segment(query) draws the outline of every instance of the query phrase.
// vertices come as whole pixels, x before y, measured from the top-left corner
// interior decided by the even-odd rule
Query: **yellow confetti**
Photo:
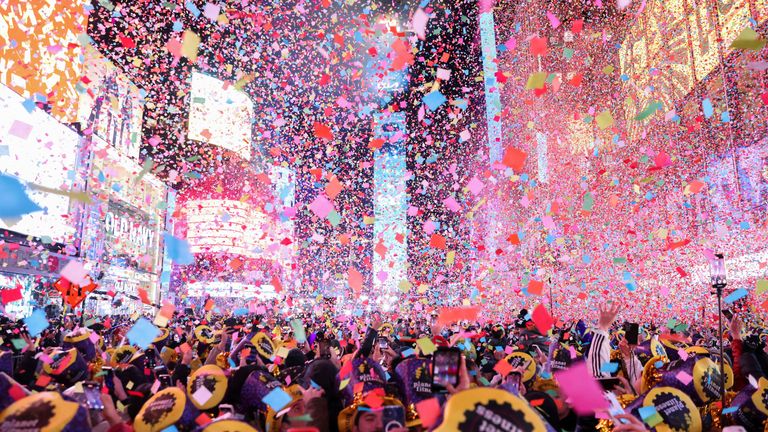
[[[192,62],[196,62],[198,54],[198,49],[201,39],[197,34],[190,30],[185,30],[183,38],[181,53],[183,56],[188,58]]]

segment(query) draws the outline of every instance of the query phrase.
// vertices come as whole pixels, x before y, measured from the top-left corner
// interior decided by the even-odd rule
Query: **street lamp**
[[[725,383],[723,345],[722,307],[722,293],[727,284],[726,277],[726,272],[723,253],[714,254],[714,258],[710,260],[710,269],[711,285],[715,290],[712,294],[717,295],[718,307],[718,323],[719,329],[718,333],[719,343],[720,367],[720,372],[721,410],[725,405]]]

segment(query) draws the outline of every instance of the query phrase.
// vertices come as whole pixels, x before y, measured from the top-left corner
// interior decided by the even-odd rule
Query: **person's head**
[[[355,417],[353,432],[383,432],[383,410],[372,410],[366,407],[359,407]]]

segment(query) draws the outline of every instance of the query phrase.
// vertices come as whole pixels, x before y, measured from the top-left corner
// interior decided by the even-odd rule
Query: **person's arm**
[[[619,344],[619,348],[622,355],[623,369],[627,379],[630,384],[634,394],[638,394],[640,391],[640,379],[643,369],[642,364],[637,357],[634,351],[634,345],[630,346],[625,339],[622,339]]]
[[[738,391],[746,385],[746,381],[741,363],[741,359],[743,352],[743,346],[741,336],[742,324],[738,317],[734,316],[730,323],[731,345],[733,359],[732,363],[733,367],[734,381],[734,390]]]
[[[619,305],[604,306],[600,308],[600,314],[597,328],[593,332],[593,337],[587,358],[587,364],[593,376],[597,378],[602,378],[609,377],[610,373],[601,372],[603,365],[610,361],[610,341],[609,330],[619,311]]]
[[[359,350],[358,349],[357,357],[368,357],[371,355],[375,341],[378,336],[378,330],[381,324],[381,320],[375,315],[371,325],[367,330],[364,338]]]
[[[187,379],[191,371],[190,366],[192,359],[194,350],[190,349],[184,353],[181,363],[174,369],[173,374],[173,379],[175,383],[183,383],[184,386],[186,386]]]

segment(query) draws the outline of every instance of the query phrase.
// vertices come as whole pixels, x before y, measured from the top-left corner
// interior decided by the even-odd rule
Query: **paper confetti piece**
[[[532,314],[532,320],[541,334],[546,335],[549,330],[551,329],[554,324],[554,319],[550,315],[545,306],[540,303],[534,310]]]
[[[198,405],[204,405],[212,397],[212,393],[204,386],[200,386],[192,395],[192,398],[196,401]]]
[[[533,72],[529,77],[526,84],[525,89],[529,90],[540,89],[544,88],[547,76],[547,72]]]
[[[607,110],[602,112],[596,116],[596,121],[599,128],[604,130],[605,129],[612,126],[614,124],[614,120],[610,111]]]
[[[349,267],[348,272],[348,284],[353,291],[358,292],[362,290],[364,281],[363,276],[358,270],[353,267]]]
[[[766,44],[766,40],[761,38],[759,34],[749,27],[745,27],[736,39],[731,44],[730,48],[758,51],[762,49]]]
[[[676,374],[676,378],[684,385],[688,385],[693,379],[691,375],[684,371],[681,371]]]
[[[27,327],[29,333],[31,337],[36,337],[49,327],[49,322],[44,311],[40,309],[35,309],[29,317],[24,318],[24,322]]]
[[[21,300],[23,297],[21,289],[18,287],[11,288],[0,290],[0,295],[2,300],[2,304],[4,305]]]
[[[437,348],[434,344],[431,339],[426,337],[424,338],[419,338],[416,342],[420,350],[423,355],[430,355],[435,352]]]
[[[161,334],[161,331],[148,320],[144,317],[140,317],[126,334],[126,336],[131,344],[135,345],[142,349],[146,349],[152,342],[155,338]]]
[[[29,124],[19,120],[14,120],[8,132],[9,134],[25,140],[28,138],[32,131],[33,127]]]
[[[70,260],[61,271],[60,275],[72,283],[76,285],[86,285],[89,283],[86,279],[88,273],[80,262],[75,260]]]
[[[549,21],[553,29],[555,29],[559,27],[561,23],[560,21],[555,14],[550,11],[547,11],[546,14],[547,18]]]
[[[432,111],[436,111],[440,106],[446,102],[446,98],[443,95],[439,90],[435,90],[425,95],[423,99],[423,103]]]
[[[3,196],[0,200],[0,218],[17,218],[24,215],[43,210],[28,197],[24,187],[16,178],[0,174],[0,196]]]
[[[507,360],[501,359],[494,365],[493,370],[502,376],[502,377],[506,377],[514,368]]]
[[[197,61],[198,51],[199,45],[201,40],[199,36],[194,32],[190,30],[184,30],[183,38],[180,51],[181,55],[189,59],[193,63]]]
[[[602,409],[608,409],[609,405],[603,396],[602,389],[590,373],[585,362],[579,362],[572,366],[568,369],[556,371],[554,375],[561,389],[568,399],[575,412],[580,415],[590,415],[595,412]]]
[[[731,293],[724,297],[723,300],[726,304],[730,304],[748,295],[748,291],[744,288],[740,288],[735,290]]]
[[[422,424],[426,428],[432,427],[438,420],[441,414],[440,404],[437,398],[429,398],[421,401],[415,404],[415,406]]]
[[[276,387],[261,400],[265,403],[276,412],[280,411],[284,408],[292,401],[292,397],[281,388],[280,387]]]
[[[527,290],[529,294],[534,295],[541,295],[543,290],[543,282],[535,280],[530,280],[528,284]]]
[[[322,123],[316,122],[313,124],[314,132],[315,136],[322,139],[333,140],[334,136],[330,128]]]
[[[527,155],[525,151],[512,147],[508,147],[505,151],[503,156],[502,163],[507,166],[513,169],[517,172],[522,172]]]
[[[426,28],[429,16],[423,9],[419,8],[414,14],[412,19],[411,26],[414,32],[420,40],[424,40],[426,37]]]
[[[194,257],[191,253],[189,244],[186,240],[178,238],[166,232],[167,233],[163,233],[163,237],[167,254],[174,263],[178,265],[188,265],[194,263]]]

